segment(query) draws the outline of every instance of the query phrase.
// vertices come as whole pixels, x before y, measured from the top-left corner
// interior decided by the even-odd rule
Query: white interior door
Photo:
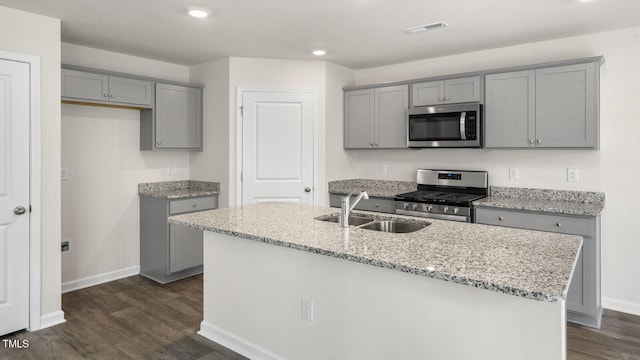
[[[27,328],[29,324],[29,164],[30,71],[29,64],[25,63],[0,59],[0,335]]]
[[[314,92],[296,92],[242,91],[243,116],[242,116],[242,203],[248,204],[271,201],[277,201],[313,205],[314,156],[314,119],[315,115]]]

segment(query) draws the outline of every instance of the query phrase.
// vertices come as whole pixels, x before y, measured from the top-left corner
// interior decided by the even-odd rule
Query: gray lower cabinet
[[[164,149],[201,150],[203,138],[203,89],[199,87],[193,87],[155,82],[155,108],[142,111],[140,117],[140,150],[159,150]]]
[[[491,148],[507,147],[512,148],[588,148],[597,149],[599,145],[599,62],[586,63],[486,75],[485,81],[485,146]]]
[[[406,115],[408,108],[408,85],[399,85],[367,89],[345,91],[344,96],[345,111],[344,118],[344,149],[387,148],[407,148]]]
[[[600,245],[600,216],[582,216],[515,210],[508,210],[489,207],[475,207],[475,223],[552,232],[583,236],[583,244],[569,288],[566,303],[568,321],[599,328],[601,319],[602,308],[601,304]]]
[[[368,199],[363,199],[356,205],[355,209],[369,211],[388,213],[395,213],[395,206],[394,199],[390,198],[372,197]],[[341,198],[345,195],[337,194],[330,194],[330,206],[340,208],[341,206]]]
[[[419,106],[433,105],[453,103],[473,102],[477,102],[481,101],[480,87],[480,76],[474,76],[470,77],[448,79],[446,80],[432,81],[412,84],[412,101],[411,103],[412,107]]]
[[[66,69],[62,69],[62,98],[69,101],[100,103],[148,108],[152,107],[152,82],[145,80],[107,75],[99,73]]]
[[[172,215],[218,208],[218,195],[212,196],[173,200],[141,196],[140,201],[140,274],[151,279],[163,284],[197,274],[202,273],[203,257],[203,234],[202,230],[170,224],[167,222],[167,218]]]

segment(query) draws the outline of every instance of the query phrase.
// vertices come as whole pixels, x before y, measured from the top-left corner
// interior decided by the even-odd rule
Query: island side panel
[[[205,231],[204,248],[204,317],[199,334],[253,359],[486,359],[535,359],[566,360],[566,319],[564,302],[541,302],[335,258]],[[313,323],[302,319],[302,298],[313,300]]]

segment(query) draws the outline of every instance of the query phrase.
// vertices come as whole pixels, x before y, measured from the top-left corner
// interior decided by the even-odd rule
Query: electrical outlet
[[[61,171],[61,180],[69,180],[69,173],[68,168],[62,168]]]
[[[311,299],[303,298],[302,297],[301,315],[302,319],[311,322],[313,322],[313,302]]]
[[[379,166],[379,174],[384,175],[386,175],[388,171],[386,163],[381,163]]]
[[[576,168],[567,168],[567,181],[570,182],[578,182],[579,172],[580,171]]]
[[[70,240],[63,240],[61,243],[61,251],[62,253],[66,253],[70,252]]]
[[[511,167],[510,169],[509,167],[509,179],[512,180],[518,180],[519,178],[519,168],[515,167]]]

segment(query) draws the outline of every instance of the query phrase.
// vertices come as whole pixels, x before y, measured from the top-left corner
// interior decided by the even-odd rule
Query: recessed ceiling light
[[[313,53],[313,55],[318,56],[322,56],[326,54],[326,51],[324,50],[315,50],[311,53]]]
[[[408,34],[412,34],[421,32],[429,30],[441,29],[442,28],[449,27],[447,23],[443,21],[422,25],[406,28],[402,30]]]
[[[209,16],[211,12],[209,9],[200,7],[191,7],[187,9],[189,15],[196,18],[205,18]]]

